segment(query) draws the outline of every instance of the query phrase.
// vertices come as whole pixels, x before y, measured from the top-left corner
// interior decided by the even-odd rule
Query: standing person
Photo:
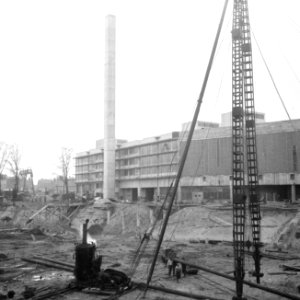
[[[186,275],[186,264],[182,263],[181,265],[182,269],[183,277],[187,276]]]
[[[175,269],[176,278],[177,282],[178,282],[181,277],[181,271],[182,273],[181,264],[179,263],[177,263]]]
[[[169,258],[168,258],[167,262],[168,272],[168,276],[171,276],[173,264],[172,260]]]
[[[173,276],[175,276],[175,270],[177,263],[173,260],[172,264]]]

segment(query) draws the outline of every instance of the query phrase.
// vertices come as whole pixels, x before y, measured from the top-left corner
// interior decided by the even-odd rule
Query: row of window
[[[125,170],[119,170],[118,173],[120,177],[133,176],[153,175],[158,176],[165,174],[169,174],[172,173],[177,172],[177,166],[175,165],[171,165],[173,166],[164,166],[154,167],[136,168]]]
[[[76,166],[89,164],[93,164],[97,162],[103,162],[103,154],[101,153],[102,154],[97,154],[81,157],[77,157],[75,158],[76,162]]]
[[[148,155],[166,152],[171,151],[177,151],[178,149],[178,142],[176,141],[170,141],[166,142],[154,144],[151,144],[143,146],[140,147],[140,155]]]
[[[147,145],[134,147],[125,149],[121,149],[116,151],[116,157],[119,158],[129,155],[152,155],[157,154],[162,155],[161,153],[172,151],[178,151],[178,143],[175,139],[175,141],[168,141],[160,143],[149,144]],[[90,164],[94,164],[98,162],[103,162],[103,153],[96,153],[98,154],[93,154],[82,157],[76,157],[76,166],[86,165]],[[130,164],[128,165],[138,164],[135,158],[121,161],[121,166],[124,164]]]
[[[175,141],[166,141],[159,143],[155,143],[139,146],[123,149],[117,150],[117,158],[121,158],[125,156],[136,155],[150,155],[171,151],[177,151],[178,149],[178,144],[177,140],[173,140]]]
[[[102,173],[96,173],[92,174],[77,174],[76,177],[76,181],[99,181],[103,180],[103,178]]]
[[[117,170],[116,175],[117,179],[118,178],[129,176],[138,176],[147,175],[160,176],[160,175],[173,173],[177,171],[177,166],[175,165],[169,165],[165,166],[159,166],[139,168],[135,168],[122,170]],[[94,181],[103,180],[103,174],[102,172],[98,172],[96,173],[76,174],[76,181]]]
[[[173,153],[165,153],[167,154],[163,154],[151,156],[147,156],[139,158],[124,159],[116,163],[116,169],[128,166],[136,166],[138,165],[142,167],[149,166],[159,165],[164,164],[173,164],[177,163],[177,156]],[[91,172],[98,171],[102,171],[103,169],[103,164],[99,163],[93,163],[95,164],[80,165],[76,165],[76,173]]]
[[[103,164],[93,164],[91,165],[86,165],[80,166],[76,166],[76,174],[81,173],[88,172],[103,171]]]

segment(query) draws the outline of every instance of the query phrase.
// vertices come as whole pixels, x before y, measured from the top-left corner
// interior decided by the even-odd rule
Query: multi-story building
[[[166,193],[168,187],[176,174],[178,161],[179,149],[179,132],[173,132],[168,134],[138,141],[127,142],[122,140],[116,140],[116,196],[125,199],[134,200],[143,199],[152,200]],[[103,140],[96,141],[96,149],[85,152],[78,153],[75,158],[76,163],[75,168],[77,192],[80,194],[91,193],[102,195],[103,189]]]
[[[150,201],[164,197],[177,172],[180,156],[183,151],[187,135],[185,130],[189,128],[189,124],[184,124],[182,132],[174,132],[164,135],[133,142],[116,141],[116,197],[135,201],[139,199]],[[177,201],[207,201],[215,199],[231,199],[231,176],[232,172],[231,127],[219,127],[214,123],[200,123],[196,128],[183,172],[177,196]],[[300,195],[300,176],[299,172],[300,166],[299,154],[300,148],[300,119],[291,121],[267,122],[257,123],[257,144],[259,179],[259,187],[262,199],[269,200],[296,200]],[[103,185],[103,143],[98,140],[96,149],[76,154],[76,184],[77,192],[81,194],[88,192],[101,194]]]

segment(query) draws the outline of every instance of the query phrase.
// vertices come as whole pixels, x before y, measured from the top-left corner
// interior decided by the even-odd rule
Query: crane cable
[[[252,33],[256,44],[265,66],[267,70],[274,87],[279,98],[283,107],[294,130],[296,131],[296,129],[293,123],[291,118],[284,101],[278,89],[273,76],[262,52],[257,40],[253,31],[252,29]]]
[[[193,187],[194,185],[195,179],[197,174],[200,167],[200,165],[203,159],[204,152],[202,151],[198,160],[197,167],[194,173],[194,174],[191,186]],[[215,103],[216,105],[219,100],[220,91],[222,86],[226,65],[224,65],[222,76],[218,90],[217,97],[215,101]],[[176,230],[179,224],[182,224],[182,222],[175,222],[177,223],[174,227],[169,238],[169,241],[171,241]],[[203,139],[204,141],[207,140],[211,129],[211,127],[208,127],[205,138]],[[217,49],[220,50],[221,45],[223,44],[224,39],[224,37],[220,43],[220,47]],[[226,26],[226,29],[229,25],[229,21]],[[217,51],[216,52],[216,57],[219,52],[220,51]],[[230,46],[230,42],[229,40],[228,47],[229,48]],[[169,244],[168,241],[166,246],[167,248]],[[187,214],[187,211],[184,216],[185,218]]]
[[[215,103],[217,103],[219,99],[221,87],[222,87],[223,80],[226,67],[226,65],[224,65],[222,76],[219,86],[217,96]],[[203,158],[203,153],[202,151],[200,157],[198,161],[197,167],[194,174],[195,174],[193,177],[192,186],[194,185],[196,174],[197,174],[200,167],[200,164]],[[225,39],[224,35],[217,48],[215,57],[217,58],[218,55]],[[171,234],[169,239],[173,239],[172,238],[177,227],[181,222],[177,222],[177,224],[174,228]],[[181,143],[184,139],[184,138],[188,131],[186,127],[180,141]],[[204,140],[206,140],[209,134],[211,128],[209,127],[208,129],[205,137]],[[229,27],[230,23],[230,19],[229,18],[225,27],[225,32],[228,27]],[[172,159],[170,166],[172,166],[173,162],[174,157],[175,159],[175,153]],[[228,47],[229,49],[230,43],[230,42],[229,40]],[[162,222],[161,224],[160,228],[161,230]]]
[[[142,238],[140,242],[132,260],[129,273],[131,277],[133,276],[138,266],[141,259],[142,255],[146,249],[147,246],[151,236],[159,219],[163,214],[163,209],[165,208],[167,200],[171,193],[171,189],[172,189],[174,182],[174,178],[169,185],[169,187],[165,196],[165,198],[158,212],[153,224],[147,229]],[[184,138],[188,131],[186,127],[179,141],[180,142],[182,142]],[[171,160],[170,167],[170,171],[172,171],[171,167],[172,167],[174,159],[175,159],[177,152],[175,152]],[[160,226],[159,231],[161,230],[162,224],[161,222]]]

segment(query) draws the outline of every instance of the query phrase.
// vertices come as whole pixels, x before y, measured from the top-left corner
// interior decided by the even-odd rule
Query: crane
[[[21,169],[19,173],[20,175],[23,179],[23,192],[24,192],[26,188],[27,176],[30,175],[31,185],[32,191],[34,195],[34,188],[33,177],[33,173],[32,169],[23,169],[22,171]]]
[[[257,192],[258,178],[255,114],[254,99],[253,76],[252,51],[248,5],[248,0],[234,0],[232,34],[232,175],[233,197],[233,235],[234,261],[236,284],[236,297],[233,298],[238,300],[243,299],[243,281],[245,273],[244,266],[245,226],[247,197],[249,200],[249,207],[253,240],[252,244],[254,249],[253,254],[255,269],[253,273],[258,284],[263,275],[260,270],[260,261],[261,257],[260,252],[260,222],[261,218],[260,211],[260,205]]]

